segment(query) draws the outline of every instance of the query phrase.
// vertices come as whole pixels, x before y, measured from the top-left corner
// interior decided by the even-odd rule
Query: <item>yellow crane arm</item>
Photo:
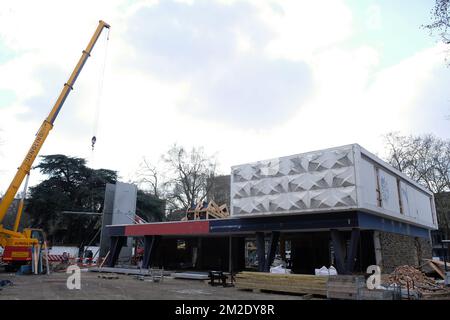
[[[25,183],[23,191],[22,197],[20,200],[16,215],[16,217],[13,228],[13,231],[16,232],[18,231],[19,226],[23,210],[24,204],[26,197],[27,190],[28,186],[28,183],[30,175],[28,174],[26,177]]]
[[[0,204],[0,226],[6,214],[6,213],[26,175],[30,172],[33,163],[48,135],[58,114],[66,99],[72,89],[75,82],[90,54],[104,27],[105,28],[111,27],[101,19],[97,28],[88,45],[85,50],[83,50],[82,55],[79,60],[69,79],[65,84],[58,98],[48,116],[43,122],[36,135],[35,139],[32,144],[24,159],[6,192]]]

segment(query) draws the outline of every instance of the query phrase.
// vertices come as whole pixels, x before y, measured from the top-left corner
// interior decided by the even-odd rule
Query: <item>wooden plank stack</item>
[[[359,293],[359,299],[362,300],[394,300],[394,291],[390,290],[382,290],[376,289],[370,290],[366,288],[362,288]]]
[[[327,283],[327,298],[332,299],[360,300],[362,299],[362,291],[366,285],[364,276],[342,275],[336,276],[330,276]]]
[[[252,272],[239,272],[235,278],[235,286],[239,289],[261,290],[281,292],[301,294],[308,294],[322,296],[327,296],[327,276],[302,275],[300,274],[279,274]]]
[[[199,202],[194,209],[188,209],[186,212],[186,216],[181,220],[185,221],[188,220],[211,219],[215,219],[228,218],[229,216],[228,208],[226,204],[220,205],[216,204],[212,199],[209,203]]]
[[[445,266],[444,262],[440,261],[433,260],[429,259],[422,259],[425,261],[425,265],[421,266],[422,271],[426,265],[427,266],[431,269],[431,270],[435,272],[443,279],[445,279]]]

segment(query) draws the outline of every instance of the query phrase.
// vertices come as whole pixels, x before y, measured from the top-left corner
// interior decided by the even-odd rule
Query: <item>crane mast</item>
[[[108,24],[101,20],[100,19],[99,24],[86,49],[82,51],[82,55],[68,80],[65,84],[58,98],[46,119],[42,123],[31,146],[18,170],[8,188],[0,204],[0,231],[10,235],[20,235],[16,230],[12,231],[3,229],[2,222],[17,192],[25,177],[29,174],[32,165],[53,126],[55,120],[64,103],[80,73],[91,52],[103,29],[104,28],[111,28]]]

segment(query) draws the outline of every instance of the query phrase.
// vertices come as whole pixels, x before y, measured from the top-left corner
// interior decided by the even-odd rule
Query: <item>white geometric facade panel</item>
[[[296,155],[232,167],[231,202],[231,209],[232,215],[249,215],[275,213],[294,213],[314,209],[338,208],[356,206],[355,173],[353,147],[343,148]]]
[[[231,216],[256,216],[272,214],[292,214],[356,210],[389,217],[399,221],[405,221],[432,229],[437,229],[437,220],[433,194],[415,182],[357,144],[344,146],[240,165],[232,167],[231,174]],[[381,201],[378,200],[381,194]]]

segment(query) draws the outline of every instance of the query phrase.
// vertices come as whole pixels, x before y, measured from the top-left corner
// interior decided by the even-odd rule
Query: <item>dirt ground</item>
[[[49,275],[20,275],[5,273],[0,273],[0,280],[11,280],[14,285],[3,287],[0,291],[0,300],[72,300],[76,299],[81,300],[103,299],[112,300],[136,300],[143,299],[150,300],[173,299],[178,300],[195,299],[218,300],[243,299],[253,300],[257,299],[268,300],[301,300],[302,296],[298,296],[242,291],[233,287],[211,286],[204,281],[177,279],[165,277],[163,283],[156,283],[136,279],[130,275],[117,275],[119,279],[104,279],[97,277],[101,274],[94,272],[81,272],[81,290],[69,290],[66,285],[68,274],[62,273],[53,273]]]

